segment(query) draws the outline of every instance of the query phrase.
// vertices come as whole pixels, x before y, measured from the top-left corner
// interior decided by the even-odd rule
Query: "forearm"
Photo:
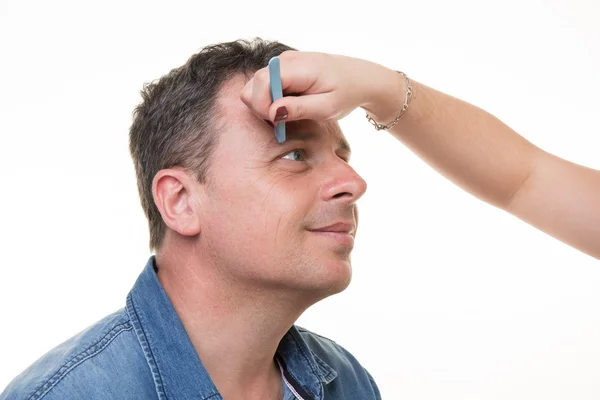
[[[540,150],[492,115],[481,109],[412,80],[413,96],[408,109],[398,124],[389,130],[392,135],[402,142],[436,170],[464,189],[485,201],[505,209],[510,203],[512,198],[532,171],[534,154]],[[394,119],[403,104],[406,87],[405,79],[397,72],[391,71],[396,75],[389,78],[394,85],[386,85],[387,91],[373,105],[364,107],[378,122],[387,124]]]
[[[439,172],[464,189],[485,201],[509,212],[541,230],[586,253],[600,259],[600,171],[578,165],[548,153],[533,145],[491,114],[477,107],[413,81],[413,98],[405,115],[389,132]],[[387,124],[395,118],[403,104],[406,85],[404,78],[395,72],[381,74],[387,81],[370,103],[363,107],[378,122]]]

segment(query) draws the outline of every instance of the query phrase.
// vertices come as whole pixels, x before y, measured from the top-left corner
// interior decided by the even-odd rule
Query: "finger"
[[[303,62],[300,52],[294,51],[287,51],[280,54],[282,87],[284,92],[284,96],[301,93],[308,91],[313,87],[316,78],[316,74],[309,65]],[[269,109],[272,104],[272,100],[270,90],[269,69],[266,67],[258,70],[250,80],[245,85],[240,94],[240,98],[254,114],[263,119],[269,119]]]
[[[268,120],[275,121],[277,110],[283,107],[287,110],[287,117],[281,121],[292,121],[306,119],[322,121],[326,120],[339,119],[339,110],[334,106],[333,97],[329,92],[324,94],[294,96],[286,96],[271,104],[268,111]]]
[[[262,68],[256,72],[253,78],[252,93],[251,108],[255,114],[264,119],[268,119],[268,115],[269,107],[272,103],[270,92],[270,86],[268,68]]]
[[[251,78],[242,89],[240,93],[240,98],[243,103],[247,106],[251,108],[252,96],[252,91],[253,81]]]
[[[312,53],[293,51],[285,51],[279,56],[280,60],[280,71],[282,87],[284,94],[296,93],[301,94],[310,90],[314,86],[319,72],[316,67],[315,56],[321,56],[316,53]]]
[[[305,62],[306,55],[300,58],[300,53],[296,51],[285,51],[280,56],[280,69],[282,88],[285,95],[303,93],[314,87],[317,75],[317,71],[313,68],[312,64]],[[265,103],[268,98],[271,102],[269,69],[268,66],[256,71],[253,77],[247,82],[242,91],[242,100],[247,104],[253,104],[259,107]]]

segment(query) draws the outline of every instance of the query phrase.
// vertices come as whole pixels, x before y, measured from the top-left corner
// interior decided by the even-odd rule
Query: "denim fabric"
[[[14,379],[0,395],[0,400],[60,400],[83,399],[87,400],[114,399],[125,400],[178,399],[217,400],[222,398],[201,362],[180,320],[156,275],[155,260],[152,256],[127,297],[126,306],[91,326],[47,353]],[[349,352],[334,342],[294,325],[280,342],[276,355],[283,371],[283,376],[303,400],[368,400],[381,398],[377,386],[370,375]]]

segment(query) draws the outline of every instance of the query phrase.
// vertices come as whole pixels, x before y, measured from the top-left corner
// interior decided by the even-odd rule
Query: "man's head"
[[[280,43],[256,40],[252,42],[239,41],[209,46],[194,56],[184,65],[144,89],[142,103],[136,110],[130,133],[130,148],[135,164],[142,205],[149,220],[151,241],[150,245],[158,254],[163,246],[194,249],[203,253],[198,256],[232,279],[238,279],[250,284],[333,293],[345,289],[351,278],[350,256],[354,240],[347,235],[314,231],[319,230],[355,230],[357,222],[356,200],[366,191],[366,184],[347,163],[351,151],[337,123],[306,120],[287,123],[287,140],[279,145],[271,127],[251,113],[240,98],[240,92],[255,71],[266,66],[269,59],[291,48]]]

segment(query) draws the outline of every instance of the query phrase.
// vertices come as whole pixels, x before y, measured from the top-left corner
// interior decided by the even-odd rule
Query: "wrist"
[[[399,114],[403,107],[406,97],[408,86],[406,77],[394,70],[384,67],[374,78],[373,90],[367,100],[361,107],[378,123],[386,125],[393,121]]]

